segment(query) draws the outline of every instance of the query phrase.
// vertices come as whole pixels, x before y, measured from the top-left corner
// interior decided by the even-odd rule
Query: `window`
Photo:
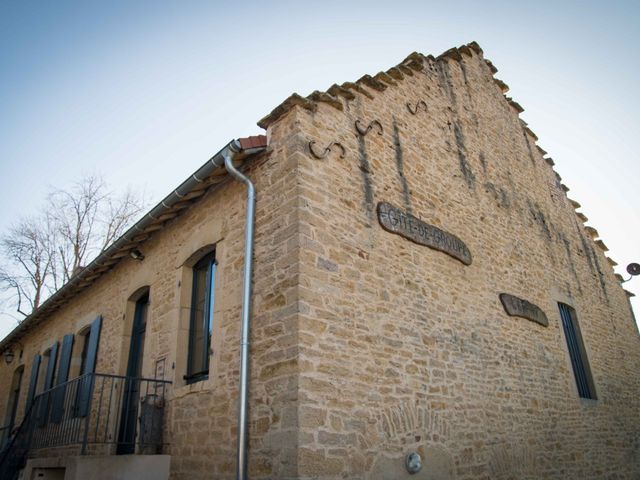
[[[558,303],[565,337],[579,394],[581,398],[592,399],[596,400],[595,388],[579,327],[575,310],[571,307],[562,303]]]
[[[74,334],[68,334],[64,336],[59,357],[56,381],[56,388],[52,391],[51,398],[52,396],[51,418],[53,422],[58,423],[64,418],[65,409],[66,385],[69,375],[74,339]]]
[[[1,432],[2,436],[0,439],[0,445],[4,445],[5,441],[10,437],[15,425],[15,421],[20,394],[22,379],[24,370],[24,366],[19,366],[14,372],[12,380],[11,387],[7,404],[7,409],[5,417],[5,424]]]
[[[214,292],[216,265],[215,251],[202,257],[193,267],[192,286],[192,294],[190,311],[189,334],[189,343],[186,381],[191,383],[208,378],[211,345],[212,325],[214,307]]]
[[[51,389],[54,384],[55,376],[55,369],[57,361],[58,342],[55,342],[52,346],[45,351],[42,356],[42,361],[40,365],[39,386],[36,393],[41,393],[50,389]]]
[[[90,328],[88,327],[79,333],[81,348],[79,362],[79,368],[76,376],[81,376],[85,368],[86,363],[89,340]]]
[[[44,381],[41,391],[44,395],[40,404],[37,416],[38,420],[38,425],[42,427],[48,422],[50,403],[51,391],[50,391],[54,384],[54,378],[57,359],[58,347],[59,343],[55,342],[43,355],[46,361],[41,365],[45,368],[44,373]]]
[[[99,344],[102,320],[102,316],[98,315],[93,321],[90,326],[88,336],[86,336],[86,341],[83,346],[82,361],[81,359],[82,368],[80,371],[80,375],[85,377],[77,383],[77,387],[75,403],[73,409],[73,416],[84,417],[88,414],[91,402],[92,388],[94,378],[92,374],[96,371],[97,356]]]

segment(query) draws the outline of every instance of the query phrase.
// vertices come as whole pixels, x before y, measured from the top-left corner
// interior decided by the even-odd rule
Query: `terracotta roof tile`
[[[256,136],[251,136],[239,139],[240,145],[243,150],[248,149],[259,148],[263,148],[267,146],[267,137],[264,135],[258,135]]]

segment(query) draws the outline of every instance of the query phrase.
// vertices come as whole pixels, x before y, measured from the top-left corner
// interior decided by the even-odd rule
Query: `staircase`
[[[0,480],[17,480],[20,470],[25,467],[29,453],[39,449],[66,446],[77,446],[81,455],[94,454],[101,452],[121,454],[161,454],[163,447],[163,437],[165,392],[171,382],[163,380],[90,373],[61,384],[37,395],[14,436],[7,441],[0,452]]]
[[[20,471],[25,467],[28,452],[30,447],[32,428],[35,423],[35,413],[36,409],[32,406],[20,425],[15,435],[8,440],[0,453],[0,479],[5,480],[17,480]]]

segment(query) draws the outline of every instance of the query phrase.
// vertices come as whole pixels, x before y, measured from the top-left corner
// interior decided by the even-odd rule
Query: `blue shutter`
[[[87,415],[89,411],[92,392],[93,388],[94,376],[92,375],[95,371],[100,334],[102,317],[98,316],[92,323],[89,335],[87,351],[84,368],[82,372],[83,378],[78,385],[80,392],[78,396],[79,401],[78,408],[78,416],[83,417]]]
[[[101,328],[102,317],[98,316],[92,323],[90,329],[89,340],[84,368],[82,374],[93,373],[95,372],[95,368]]]
[[[53,400],[51,417],[53,422],[58,423],[62,420],[64,413],[64,403],[66,391],[66,386],[60,386],[67,382],[71,360],[74,337],[72,334],[67,334],[63,339],[59,365],[58,374],[56,381],[56,385],[58,386],[53,393]]]
[[[37,383],[41,360],[41,355],[37,354],[34,357],[31,369],[31,375],[29,385],[25,410],[25,414],[27,413],[31,406],[36,393]]]
[[[55,342],[51,348],[45,376],[45,381],[43,389],[43,395],[38,412],[38,423],[41,427],[46,424],[48,419],[51,392],[49,391],[52,387],[57,359],[57,355],[59,343]]]
[[[50,354],[47,366],[45,377],[45,381],[43,391],[46,391],[52,388],[53,384],[56,362],[57,364],[57,355],[59,343],[55,342],[52,346],[50,350]]]

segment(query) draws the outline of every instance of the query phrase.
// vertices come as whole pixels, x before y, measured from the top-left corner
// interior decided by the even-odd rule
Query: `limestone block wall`
[[[298,300],[299,237],[297,180],[299,151],[297,136],[291,133],[289,122],[285,121],[271,133],[270,153],[252,163],[246,174],[254,181],[257,190],[253,312],[251,337],[250,442],[249,468],[252,478],[283,478],[295,469],[297,448],[297,394],[298,344],[297,332]],[[236,456],[236,436],[242,272],[244,245],[244,191],[238,184],[232,184],[233,192],[220,192],[220,198],[210,206],[223,213],[227,226],[219,242],[229,253],[220,261],[219,270],[226,283],[215,301],[222,311],[220,330],[214,347],[213,372],[206,381],[174,388],[171,430],[172,478],[235,478]],[[201,215],[207,215],[207,206],[194,208]],[[184,217],[185,226],[190,224],[190,218]]]
[[[0,395],[0,412],[4,412],[13,370],[21,364],[25,366],[18,417],[18,423],[24,414],[32,359],[66,334],[79,332],[99,314],[103,319],[96,372],[124,375],[126,371],[133,314],[131,295],[145,287],[149,287],[150,307],[148,312],[142,371],[142,376],[164,378],[173,382],[167,393],[164,439],[167,443],[164,453],[171,455],[171,478],[235,478],[236,431],[242,271],[244,250],[245,190],[239,183],[228,181],[212,190],[140,247],[146,258],[141,262],[126,257],[113,269],[20,339],[24,356],[10,365],[0,364]],[[297,217],[297,153],[290,153],[297,138],[288,131],[282,140],[277,139],[278,128],[274,130],[271,152],[253,159],[247,173],[254,181],[257,189],[255,254],[254,321],[252,336],[252,355],[256,365],[252,372],[251,403],[251,475],[273,476],[295,464],[296,453],[297,343],[298,222]],[[216,247],[217,267],[211,365],[208,379],[189,385],[185,382],[191,290],[191,270],[185,267],[198,250],[214,243]],[[67,448],[31,452],[36,456],[55,456],[79,453]],[[79,374],[79,350],[76,346],[73,361],[77,364],[69,378]],[[287,121],[279,127],[286,130]]]
[[[640,340],[624,292],[603,253],[585,229],[544,151],[535,145],[536,137],[519,118],[520,106],[502,95],[507,86],[492,77],[495,70],[476,45],[448,52],[437,59],[416,54],[386,73],[330,88],[331,95],[316,92],[306,99],[294,95],[261,124],[272,130],[292,121],[305,141],[299,147],[299,222],[300,236],[298,352],[298,434],[297,473],[286,478],[406,478],[403,456],[410,451],[420,451],[426,467],[412,478],[498,479],[503,478],[637,478],[640,473],[640,403],[638,399]],[[375,207],[383,200],[463,240],[473,254],[471,265],[381,229]],[[595,383],[597,400],[579,399],[559,315],[558,301],[575,307]],[[507,292],[539,306],[549,318],[549,327],[504,313],[498,294]]]

